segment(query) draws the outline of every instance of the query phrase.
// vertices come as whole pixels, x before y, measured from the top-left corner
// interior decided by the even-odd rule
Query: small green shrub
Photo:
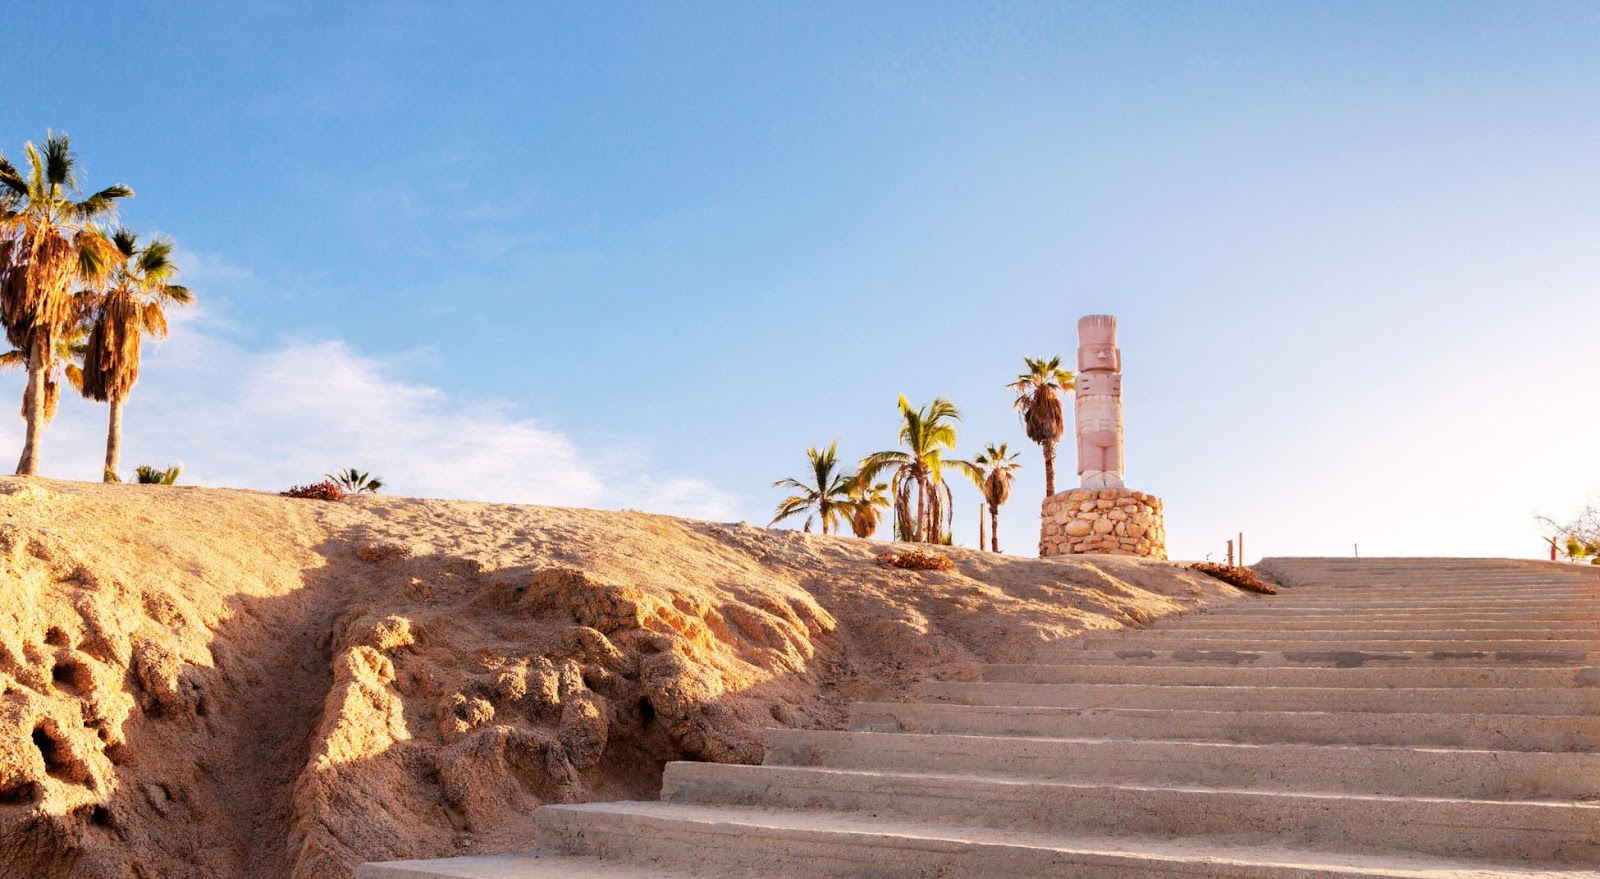
[[[377,493],[381,488],[383,483],[380,478],[372,477],[368,472],[360,471],[355,468],[349,468],[334,474],[325,474],[326,479],[342,488],[346,493]]]
[[[147,465],[142,465],[136,468],[135,473],[137,484],[174,485],[179,477],[182,466],[174,464],[163,470]]]

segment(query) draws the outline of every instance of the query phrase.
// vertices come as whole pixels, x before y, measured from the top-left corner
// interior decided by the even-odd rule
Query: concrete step
[[[1376,587],[1405,588],[1414,584],[1424,588],[1438,585],[1491,583],[1498,584],[1569,585],[1600,585],[1600,576],[1583,576],[1581,572],[1553,572],[1534,569],[1509,569],[1497,571],[1465,568],[1427,570],[1344,572],[1328,576],[1326,569],[1321,574],[1320,582],[1311,583],[1308,578],[1317,577],[1318,573],[1310,569],[1304,569],[1291,575],[1289,585],[1301,588],[1336,589],[1362,589]],[[1578,573],[1580,576],[1559,576],[1563,573]]]
[[[1202,615],[1196,614],[1158,621],[1150,630],[1168,632],[1174,631],[1229,630],[1249,629],[1259,632],[1296,631],[1342,631],[1346,632],[1408,630],[1434,630],[1445,629],[1474,632],[1499,632],[1536,630],[1546,633],[1588,633],[1600,637],[1600,621],[1578,619],[1566,620],[1530,620],[1518,618],[1489,619],[1480,617],[1444,619],[1429,617],[1388,617],[1364,619],[1353,619],[1345,616],[1289,617],[1270,619],[1240,615]]]
[[[1196,611],[1173,619],[1207,620],[1220,619],[1258,621],[1265,623],[1293,620],[1353,621],[1365,624],[1394,620],[1409,624],[1416,621],[1431,620],[1443,623],[1449,621],[1475,621],[1498,622],[1521,621],[1529,623],[1550,622],[1572,622],[1600,626],[1600,617],[1590,610],[1488,610],[1479,608],[1427,609],[1402,610],[1384,609],[1357,612],[1334,609],[1223,605]]]
[[[1318,711],[1380,713],[1522,714],[1591,716],[1600,714],[1600,688],[1384,688],[1210,686],[1204,687],[1103,684],[1017,684],[958,682],[928,682],[922,685],[922,701],[954,704],[1097,708],[1203,709],[1245,711]]]
[[[1332,581],[1315,584],[1302,582],[1286,583],[1281,594],[1318,594],[1355,596],[1377,593],[1398,595],[1470,594],[1505,592],[1565,593],[1580,594],[1600,591],[1600,578],[1557,580],[1532,577],[1489,578],[1481,577],[1442,577],[1415,580],[1369,579],[1338,584]]]
[[[1589,640],[1600,644],[1600,631],[1587,627],[1569,630],[1498,626],[1487,628],[1448,627],[1444,628],[1363,628],[1338,630],[1318,629],[1287,629],[1265,626],[1246,628],[1214,628],[1164,625],[1141,631],[1152,637],[1184,639],[1189,638],[1224,639],[1239,641],[1264,638],[1310,641],[1387,640],[1539,641],[1554,640]]]
[[[1192,841],[1080,835],[1064,836],[1010,829],[955,826],[884,818],[856,812],[841,813],[655,803],[612,803],[545,807],[540,812],[538,841],[542,847],[575,853],[621,857],[671,865],[692,864],[709,876],[783,875],[792,879],[925,879],[982,876],[986,879],[1142,879],[1146,877],[1182,877],[1186,879],[1438,879],[1448,876],[1464,879],[1545,879],[1581,875],[1559,870],[1556,866],[1496,865],[1476,861],[1398,854],[1330,854],[1281,848],[1251,848]]]
[[[1250,603],[1299,608],[1327,608],[1346,607],[1352,610],[1413,610],[1418,607],[1441,608],[1477,608],[1481,610],[1591,610],[1600,606],[1600,596],[1579,596],[1569,597],[1551,596],[1495,597],[1471,596],[1403,597],[1365,596],[1328,596],[1325,591],[1320,594],[1290,594],[1278,591],[1277,596],[1267,596]]]
[[[1266,687],[1462,688],[1510,688],[1551,689],[1585,687],[1592,688],[1596,708],[1600,710],[1600,667],[1549,668],[1461,666],[1449,668],[1277,668],[1106,666],[1059,664],[1033,665],[988,665],[982,670],[985,682],[1028,684],[1113,684],[1212,687],[1219,686]]]
[[[1151,646],[1122,649],[1067,649],[1052,647],[1041,650],[1041,660],[1078,667],[1090,665],[1153,666],[1316,667],[1348,668],[1361,667],[1410,667],[1433,668],[1468,667],[1568,667],[1600,665],[1600,652],[1564,651],[1475,651],[1465,656],[1455,653],[1376,651],[1352,651],[1308,649],[1284,651],[1162,649]]]
[[[763,765],[997,777],[1117,784],[1480,799],[1580,799],[1600,797],[1600,780],[1591,754],[1489,751],[1431,748],[1386,748],[1284,744],[1246,744],[1152,740],[1068,739],[766,729],[767,754]]]
[[[1461,570],[1475,572],[1533,571],[1545,576],[1588,575],[1592,568],[1537,559],[1518,559],[1498,557],[1421,556],[1295,556],[1291,557],[1264,557],[1256,563],[1260,566],[1290,571],[1325,570],[1351,574],[1391,571],[1416,572]]]
[[[1224,710],[1214,707],[1194,709],[1078,708],[1027,706],[973,706],[944,703],[860,703],[850,706],[849,727],[852,731],[998,736],[1204,741],[1262,744],[1274,743],[1432,747],[1516,751],[1589,752],[1600,750],[1600,717],[1589,715],[1505,715],[1432,713]]]
[[[551,852],[526,853],[362,864],[354,870],[353,879],[692,879],[705,875],[691,870],[672,870],[653,865]]]
[[[1476,620],[1454,619],[1379,619],[1285,618],[1252,620],[1230,617],[1210,617],[1202,619],[1159,621],[1145,628],[1137,629],[1084,631],[1080,637],[1114,634],[1127,635],[1137,631],[1172,633],[1184,636],[1210,637],[1212,632],[1252,630],[1255,637],[1292,637],[1303,631],[1341,632],[1348,637],[1359,637],[1370,631],[1455,631],[1470,637],[1494,636],[1501,631],[1538,631],[1538,639],[1583,640],[1600,641],[1600,625],[1578,620]]]
[[[1371,575],[1354,578],[1325,578],[1319,583],[1292,583],[1297,588],[1324,589],[1328,591],[1365,591],[1371,589],[1471,588],[1475,586],[1516,586],[1520,588],[1552,589],[1557,588],[1600,588],[1600,579],[1595,576],[1546,576],[1533,573],[1426,572],[1399,576]]]
[[[1387,560],[1349,557],[1345,558],[1330,557],[1325,559],[1290,558],[1264,558],[1251,567],[1277,571],[1280,575],[1307,576],[1320,573],[1334,578],[1335,582],[1361,582],[1366,579],[1387,577],[1401,582],[1414,577],[1443,576],[1525,576],[1556,580],[1592,577],[1596,573],[1594,568],[1538,559],[1433,559],[1395,558],[1392,565],[1374,564]]]
[[[673,803],[858,812],[1054,833],[1127,834],[1257,841],[1346,851],[1397,850],[1459,858],[1592,865],[1600,862],[1600,806],[1575,803],[1334,795],[1268,791],[1120,785],[795,767],[678,762],[667,765],[661,800]]]
[[[1083,649],[1113,649],[1122,650],[1159,647],[1168,649],[1285,651],[1296,650],[1391,651],[1449,653],[1515,652],[1523,651],[1600,652],[1600,640],[1554,639],[1542,640],[1520,639],[1470,639],[1363,638],[1310,640],[1290,637],[1215,638],[1178,632],[1168,636],[1145,632],[1130,632],[1120,635],[1081,636],[1041,650],[1041,658],[1056,650],[1068,658],[1073,651]]]
[[[1332,588],[1322,587],[1285,589],[1261,602],[1267,604],[1294,603],[1304,600],[1330,601],[1335,600],[1356,602],[1377,599],[1409,602],[1421,605],[1440,599],[1468,600],[1593,600],[1600,596],[1600,584],[1592,586],[1557,586],[1518,584],[1498,586],[1463,586],[1459,588],[1387,587],[1351,588]]]

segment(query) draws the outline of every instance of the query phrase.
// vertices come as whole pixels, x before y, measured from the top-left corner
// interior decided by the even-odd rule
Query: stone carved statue
[[[1075,425],[1078,444],[1078,470],[1083,488],[1122,488],[1124,466],[1120,352],[1116,345],[1116,318],[1109,315],[1089,315],[1079,320],[1078,372],[1074,402]]]

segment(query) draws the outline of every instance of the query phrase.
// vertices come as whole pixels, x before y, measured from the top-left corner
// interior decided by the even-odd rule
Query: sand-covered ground
[[[359,861],[525,849],[539,803],[655,797],[665,760],[759,761],[764,726],[839,727],[849,701],[911,699],[920,680],[973,678],[981,661],[1027,661],[1042,644],[1090,630],[1134,625],[1205,602],[1238,600],[1231,586],[1166,565],[1110,558],[1059,563],[944,548],[956,571],[918,574],[875,565],[886,544],[642,514],[370,496],[333,504],[234,490],[0,479],[0,877],[124,879],[343,879]]]

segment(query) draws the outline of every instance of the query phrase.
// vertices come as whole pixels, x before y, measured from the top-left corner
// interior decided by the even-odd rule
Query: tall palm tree
[[[870,483],[886,469],[893,469],[892,490],[894,501],[896,539],[914,542],[941,543],[948,532],[952,512],[950,488],[944,479],[944,471],[953,470],[970,478],[977,484],[979,471],[971,462],[943,458],[944,451],[954,452],[956,444],[956,424],[961,414],[947,398],[935,398],[929,406],[914,409],[903,394],[898,400],[902,423],[898,438],[905,450],[879,451],[863,459],[857,479]]]
[[[773,488],[794,488],[798,493],[787,498],[778,505],[775,517],[769,526],[801,513],[807,513],[804,530],[809,532],[814,519],[821,518],[822,534],[827,534],[841,522],[848,522],[852,511],[852,502],[849,496],[849,488],[854,476],[837,472],[837,440],[824,449],[809,446],[806,451],[811,466],[810,483],[790,478],[774,481]]]
[[[81,199],[75,158],[66,135],[48,134],[41,147],[29,142],[24,146],[28,167],[26,176],[0,154],[0,191],[7,193],[0,203],[0,321],[13,348],[24,353],[29,380],[25,396],[27,430],[17,475],[36,475],[48,396],[47,378],[55,373],[59,341],[71,325],[74,308],[72,291],[78,284],[101,280],[117,259],[116,247],[92,222],[111,213],[119,199],[133,195],[130,188],[118,184]]]
[[[83,390],[83,374],[79,365],[87,349],[88,326],[81,320],[75,320],[66,332],[57,340],[55,362],[73,389],[81,394]],[[57,410],[60,392],[60,375],[47,374],[44,386],[46,395],[42,416],[45,424],[49,424]],[[0,353],[0,372],[27,368],[27,359],[24,351],[13,349]],[[26,420],[31,404],[32,384],[25,387],[20,416]],[[88,298],[80,294],[77,299],[82,300]]]
[[[93,310],[88,319],[90,330],[84,359],[82,393],[91,399],[109,404],[109,420],[103,478],[110,482],[117,470],[120,455],[123,405],[139,377],[142,338],[146,336],[161,338],[167,334],[166,306],[191,304],[194,295],[188,288],[172,283],[179,271],[171,259],[173,244],[169,239],[155,238],[141,248],[136,235],[125,229],[117,229],[110,238],[120,258],[101,289],[96,290]]]
[[[1057,444],[1065,431],[1064,407],[1058,392],[1076,389],[1073,373],[1061,367],[1058,355],[1047,360],[1043,358],[1023,358],[1029,371],[1021,374],[1006,387],[1017,394],[1012,407],[1019,413],[1029,439],[1043,447],[1046,498],[1055,494],[1055,456]]]
[[[983,470],[982,489],[989,508],[991,520],[991,550],[998,553],[998,510],[1008,499],[1014,472],[1023,466],[1017,461],[1019,453],[1008,453],[1007,443],[987,444],[981,453],[974,458],[973,463]]]
[[[872,537],[875,533],[880,519],[880,510],[890,507],[889,484],[881,482],[873,483],[858,478],[852,479],[848,491],[848,496],[851,502],[850,519],[853,534],[863,539]]]

